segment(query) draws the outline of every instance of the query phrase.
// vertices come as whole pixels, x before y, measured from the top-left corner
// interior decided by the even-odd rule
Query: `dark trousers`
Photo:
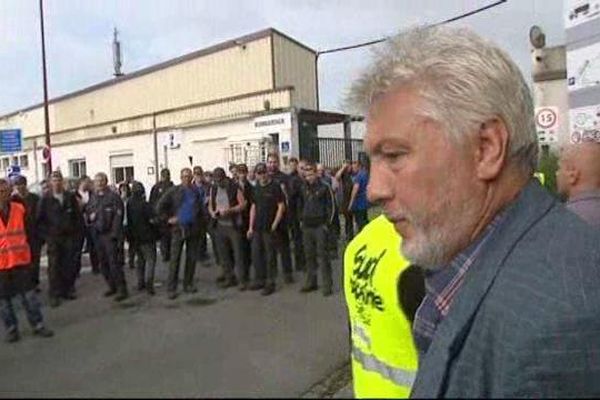
[[[19,298],[23,307],[25,310],[27,318],[31,326],[34,330],[43,327],[43,318],[41,310],[41,305],[38,297],[34,290],[28,292],[22,292],[13,297],[6,297],[0,298],[0,314],[7,332],[12,332],[18,330],[18,321],[12,301],[15,298]]]
[[[119,259],[119,253],[121,245],[118,239],[114,239],[108,234],[96,234],[96,244],[102,273],[110,289],[114,291],[118,290],[122,292],[127,292],[127,287],[122,263]]]
[[[40,283],[40,264],[42,244],[42,239],[35,239],[31,241],[30,250],[31,248],[31,266],[32,280],[37,287]]]
[[[328,242],[328,229],[324,224],[317,227],[303,227],[304,248],[306,252],[307,264],[307,268],[305,286],[317,286],[317,266],[321,270],[322,282],[324,290],[332,289],[332,272],[331,265],[329,261]]]
[[[342,214],[344,218],[345,238],[348,243],[354,236],[353,216],[350,211],[347,211],[342,213]]]
[[[73,262],[75,278],[76,280],[80,275],[82,267],[82,262],[81,258],[82,258],[83,249],[85,238],[83,233],[75,238],[74,247],[72,255],[73,255]]]
[[[206,227],[208,222],[207,217],[203,217],[202,226],[200,229],[198,245],[198,249],[197,260],[202,262],[208,258],[208,247],[207,232]]]
[[[241,281],[243,279],[244,269],[244,262],[242,254],[242,241],[241,232],[236,228],[232,226],[225,226],[218,224],[216,230],[218,251],[221,258],[221,264],[223,271],[223,275],[226,280],[230,280],[234,278],[234,267]]]
[[[241,245],[242,253],[243,267],[241,272],[238,276],[241,282],[250,282],[250,270],[252,262],[252,241],[247,239],[245,232],[241,236]]]
[[[96,245],[96,240],[94,239],[95,233],[94,229],[90,225],[85,228],[85,244],[87,252],[88,252],[93,273],[97,273],[100,272],[100,265]]]
[[[305,256],[305,252],[303,242],[303,234],[298,217],[294,216],[291,216],[290,221],[290,232],[293,244],[294,262],[296,271],[304,271],[306,262]]]
[[[293,276],[291,253],[290,248],[290,239],[288,230],[288,226],[282,226],[280,225],[277,230],[274,234],[274,244],[276,252],[280,257],[281,261],[282,270],[285,276]]]
[[[128,239],[127,240],[128,249],[127,252],[128,264],[130,269],[135,269],[136,267],[135,261],[136,253],[136,247],[132,240]]]
[[[63,297],[67,295],[73,288],[76,277],[76,272],[74,262],[74,252],[76,243],[75,238],[67,236],[53,238],[47,242],[48,267],[49,287],[49,296],[53,298]]]
[[[160,249],[161,257],[163,262],[167,262],[170,260],[171,250],[171,241],[172,241],[170,229],[166,228],[161,232],[160,245]]]
[[[265,284],[269,286],[274,286],[277,275],[277,260],[274,239],[275,233],[263,231],[254,231],[252,239],[252,264],[254,265],[256,282],[260,284]]]
[[[215,224],[213,220],[209,220],[207,227],[207,232],[210,238],[212,244],[212,248],[215,261],[215,264],[220,265],[221,265],[221,261],[219,251],[217,244],[216,224]]]
[[[181,227],[176,227],[171,232],[171,254],[168,283],[168,292],[177,292],[179,276],[180,262],[184,244],[186,248],[185,255],[185,264],[183,284],[184,289],[193,287],[196,263],[198,241],[199,237],[197,232],[191,232]]]
[[[353,212],[353,216],[357,226],[357,231],[356,229],[357,235],[368,223],[368,210],[356,210],[354,211]]]
[[[340,220],[339,213],[336,208],[334,212],[332,223],[328,232],[329,232],[327,236],[328,240],[328,249],[332,259],[338,259],[338,243],[341,229],[340,224]]]
[[[138,281],[138,288],[148,287],[149,288],[153,288],[154,284],[155,271],[157,256],[156,247],[156,243],[153,241],[148,243],[136,243],[133,248],[137,257],[136,262],[137,260],[136,266]]]

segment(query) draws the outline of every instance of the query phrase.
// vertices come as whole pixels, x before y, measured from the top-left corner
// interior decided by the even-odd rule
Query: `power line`
[[[488,5],[468,12],[451,18],[431,25],[432,26],[436,26],[441,25],[459,20],[487,10],[500,5],[507,2],[509,0],[500,0]],[[374,45],[385,41],[388,37],[379,39],[353,45],[346,46],[317,52],[317,56],[325,54],[344,51]]]

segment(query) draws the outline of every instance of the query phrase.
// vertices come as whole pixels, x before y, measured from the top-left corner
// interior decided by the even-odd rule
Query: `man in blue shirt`
[[[359,160],[352,161],[352,171],[353,175],[352,180],[353,184],[351,196],[348,206],[348,208],[351,212],[354,220],[357,226],[357,233],[361,231],[368,222],[368,202],[367,195],[368,175],[361,161]]]
[[[197,292],[194,282],[195,266],[197,258],[197,253],[203,221],[202,216],[203,199],[201,194],[192,183],[192,169],[184,168],[181,172],[181,184],[169,189],[159,201],[157,208],[160,217],[166,220],[171,230],[172,237],[171,244],[171,255],[168,285],[169,298],[174,300],[177,296],[177,290],[180,260],[184,243],[186,246],[184,280],[183,279],[184,292],[189,293]]]

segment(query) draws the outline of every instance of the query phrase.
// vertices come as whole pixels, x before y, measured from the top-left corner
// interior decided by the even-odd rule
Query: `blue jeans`
[[[24,308],[29,322],[33,329],[40,329],[43,325],[43,317],[41,311],[41,304],[35,291],[30,291],[26,293],[22,292],[13,297],[19,297]],[[12,302],[12,297],[4,297],[0,299],[0,315],[4,323],[7,332],[11,332],[18,329],[18,322]]]

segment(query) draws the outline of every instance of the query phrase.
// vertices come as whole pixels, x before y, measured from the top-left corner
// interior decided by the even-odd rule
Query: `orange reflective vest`
[[[25,209],[23,205],[15,202],[11,202],[9,216],[7,225],[0,217],[0,271],[4,271],[12,269],[19,266],[26,266],[30,264],[31,260],[31,256],[30,249],[25,231]]]

